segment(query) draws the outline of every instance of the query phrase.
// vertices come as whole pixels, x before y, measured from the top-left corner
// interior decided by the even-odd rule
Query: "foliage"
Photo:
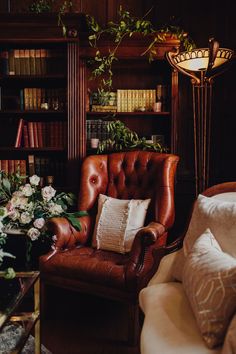
[[[149,150],[153,150],[157,152],[166,152],[167,150],[160,142],[154,143],[147,142],[145,137],[139,138],[138,134],[130,129],[122,122],[118,120],[116,120],[107,124],[107,128],[110,138],[100,142],[98,148],[98,153],[102,153],[107,150],[108,146],[112,151],[135,150],[133,149]]]
[[[39,13],[52,12],[53,6],[53,2],[54,4],[55,0],[36,0],[29,6],[29,10],[32,12],[39,14]],[[72,5],[72,1],[70,1],[64,0],[62,4],[59,9],[57,16],[58,18],[58,26],[61,26],[62,28],[63,37],[67,35],[67,29],[65,24],[63,20],[63,17],[66,11],[70,10],[73,4]]]
[[[102,28],[94,18],[94,17],[87,15],[87,22],[91,32],[89,39],[90,46],[97,49],[93,62],[94,66],[92,73],[92,78],[101,77],[100,91],[110,91],[112,88],[112,75],[113,77],[112,66],[117,59],[116,54],[121,43],[125,37],[132,37],[134,33],[140,33],[144,36],[151,36],[152,39],[147,48],[142,55],[149,54],[149,60],[153,60],[156,54],[156,43],[165,41],[167,37],[171,35],[180,40],[186,50],[190,50],[194,47],[194,43],[190,37],[186,34],[184,30],[177,26],[168,25],[158,28],[154,27],[151,21],[145,19],[149,12],[140,19],[132,16],[129,12],[122,9],[122,6],[118,13],[118,22],[109,21],[106,28]],[[109,51],[108,55],[103,55],[99,49],[98,44],[99,40],[103,34],[108,34],[113,40],[114,44],[114,48]]]
[[[52,11],[52,5],[54,1],[55,0],[36,0],[29,6],[29,10],[32,12],[40,14],[39,13],[49,12]]]
[[[75,199],[74,194],[62,192],[58,193],[51,185],[42,188],[39,186],[40,178],[36,175],[30,176],[29,183],[25,183],[25,179],[21,177],[17,174],[7,175],[2,171],[0,171],[0,199],[1,203],[0,212],[0,248],[2,244],[4,244],[7,233],[11,232],[12,229],[16,229],[28,236],[28,244],[30,248],[32,246],[31,241],[44,238],[49,236],[47,229],[47,220],[52,217],[62,216],[68,219],[68,220],[77,230],[81,230],[81,225],[78,217],[88,214],[85,212],[80,212],[70,213],[67,211],[69,207],[74,205]],[[0,262],[1,260],[1,252],[0,254]]]

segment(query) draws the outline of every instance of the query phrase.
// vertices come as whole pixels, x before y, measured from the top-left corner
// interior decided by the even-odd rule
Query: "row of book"
[[[90,140],[94,138],[100,139],[98,140],[100,141],[105,140],[109,138],[109,134],[107,129],[107,125],[112,122],[111,121],[98,119],[93,119],[89,120],[86,120],[86,124],[87,142],[87,147],[91,147],[90,144]]]
[[[63,121],[51,121],[47,122],[43,121],[25,121],[24,119],[20,118],[18,123],[18,127],[15,142],[15,148],[19,147],[42,148],[46,147],[61,148],[66,148],[67,144],[67,122]]]
[[[0,170],[2,170],[6,173],[8,174],[17,173],[23,176],[26,176],[27,172],[26,160],[22,160],[16,159],[15,160],[11,159],[9,160],[0,160]]]
[[[117,111],[120,112],[132,112],[145,110],[146,111],[152,111],[153,109],[153,105],[156,101],[156,90],[154,89],[138,89],[140,90],[132,89],[118,89],[117,92]]]
[[[46,184],[49,178],[48,179],[49,175],[53,181],[54,186],[64,186],[66,183],[66,178],[65,174],[66,168],[66,161],[63,160],[58,158],[54,158],[42,157],[33,155],[29,155],[28,158],[28,172],[29,176],[31,176],[35,174],[44,179],[44,183],[42,184]]]
[[[20,91],[20,108],[24,110],[35,110],[46,109],[59,110],[64,108],[66,99],[65,92],[63,88],[52,89],[38,88],[25,88]]]
[[[63,65],[64,60],[62,51],[56,50],[57,49],[52,50],[43,48],[31,49],[27,48],[25,49],[16,49],[4,50],[0,52],[0,73],[5,76],[10,75],[36,75],[40,76],[43,75],[61,73],[66,70],[65,65]]]
[[[35,174],[45,179],[45,184],[49,178],[46,177],[50,176],[54,185],[61,186],[65,185],[65,180],[66,162],[62,160],[53,158],[53,159],[31,155],[28,156],[28,161],[22,159],[20,160],[15,159],[15,160],[9,159],[11,160],[0,160],[0,170],[4,171],[6,174],[10,174],[17,173],[22,176],[31,176]]]

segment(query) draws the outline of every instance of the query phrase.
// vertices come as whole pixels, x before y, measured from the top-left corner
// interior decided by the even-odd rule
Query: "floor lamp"
[[[194,146],[195,183],[196,196],[207,188],[209,180],[210,139],[211,133],[211,115],[212,93],[213,78],[222,73],[227,69],[229,63],[233,56],[233,52],[231,49],[219,48],[219,43],[212,38],[209,41],[209,48],[200,48],[189,51],[179,53],[177,52],[170,52],[166,53],[167,60],[176,70],[190,77],[192,85],[193,109]]]

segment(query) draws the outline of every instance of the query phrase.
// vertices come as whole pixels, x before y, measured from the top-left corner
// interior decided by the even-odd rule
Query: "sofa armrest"
[[[55,250],[62,250],[75,247],[78,244],[85,244],[87,240],[90,233],[91,225],[91,220],[90,216],[84,216],[79,218],[82,227],[81,231],[77,231],[66,218],[62,217],[54,217],[48,220],[47,225],[48,230],[54,235],[53,240],[53,244],[52,248]]]

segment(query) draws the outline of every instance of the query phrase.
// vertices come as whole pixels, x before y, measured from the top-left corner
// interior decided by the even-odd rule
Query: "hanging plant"
[[[148,20],[146,18],[150,11],[140,19],[132,16],[129,11],[124,11],[121,6],[118,15],[118,22],[109,21],[106,28],[101,27],[93,16],[87,15],[87,22],[90,30],[89,41],[90,46],[97,49],[96,50],[95,56],[91,62],[94,66],[92,73],[92,78],[96,78],[100,77],[101,79],[98,93],[110,92],[112,88],[113,73],[112,69],[114,62],[118,60],[116,53],[123,40],[127,37],[131,37],[136,33],[140,33],[144,36],[151,36],[151,41],[146,50],[141,54],[143,55],[148,54],[149,61],[153,60],[157,53],[156,44],[164,41],[171,36],[180,40],[181,43],[186,50],[192,50],[195,46],[193,40],[186,34],[184,30],[177,26],[167,25],[159,28],[155,28],[152,23]],[[99,41],[102,35],[108,34],[114,43],[114,48],[109,50],[108,55],[103,55],[99,48]]]

